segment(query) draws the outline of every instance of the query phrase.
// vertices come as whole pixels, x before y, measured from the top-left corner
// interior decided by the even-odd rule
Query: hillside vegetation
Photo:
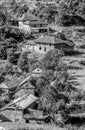
[[[85,95],[79,90],[74,88],[72,83],[68,82],[71,77],[69,76],[68,71],[69,67],[71,70],[72,66],[68,67],[64,62],[62,59],[64,53],[56,49],[51,50],[48,52],[40,59],[38,54],[29,52],[23,52],[18,49],[22,48],[19,46],[22,45],[27,39],[31,39],[33,37],[28,34],[26,34],[18,28],[18,20],[16,20],[28,11],[32,13],[41,18],[49,23],[53,23],[58,24],[64,26],[78,25],[85,24],[85,4],[84,0],[56,0],[56,4],[52,7],[51,7],[47,5],[42,5],[41,3],[33,4],[32,3],[28,4],[28,1],[24,0],[17,0],[19,1],[13,0],[9,0],[4,1],[2,0],[0,6],[0,59],[0,83],[5,83],[9,86],[9,92],[5,98],[3,99],[1,94],[0,101],[0,108],[1,108],[11,101],[11,100],[15,98],[15,94],[13,93],[10,94],[11,89],[10,88],[17,88],[23,79],[24,79],[29,76],[30,73],[35,69],[40,68],[42,72],[42,76],[37,78],[31,78],[30,80],[31,84],[35,87],[35,97],[36,95],[39,99],[38,104],[38,109],[42,109],[45,113],[50,114],[51,118],[52,118],[54,123],[57,124],[56,118],[55,114],[61,114],[63,118],[63,123],[67,117],[69,113],[69,111],[66,107],[66,105],[71,103],[73,101],[80,101],[84,99]],[[30,4],[33,5],[32,8],[30,8]],[[81,62],[82,65],[85,62]]]
[[[2,1],[2,0],[0,2],[0,6],[6,7],[5,11],[6,9],[12,16],[21,17],[22,15],[23,14],[27,12],[28,11],[32,13],[49,22],[50,23],[54,22],[55,23],[61,25],[67,26],[72,25],[85,25],[85,1],[83,0],[55,0],[56,3],[51,5],[46,4],[42,4],[39,2],[35,2],[35,0],[34,1],[26,0],[6,0]]]

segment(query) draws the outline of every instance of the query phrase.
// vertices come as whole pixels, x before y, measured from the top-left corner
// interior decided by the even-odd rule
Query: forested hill
[[[44,17],[43,16],[50,22],[52,22],[52,19],[54,22],[56,16],[56,23],[60,25],[69,25],[67,26],[72,25],[85,25],[85,0],[55,0],[56,4],[54,4],[54,7],[50,8],[52,7],[49,7],[41,5],[42,6],[38,5],[37,11],[36,15],[37,13],[40,17]]]
[[[57,24],[66,26],[73,25],[85,25],[85,0],[55,0],[55,4],[51,6],[46,5],[39,3],[41,2],[35,2],[38,0],[0,0],[0,7],[2,6],[6,7],[7,11],[13,15],[11,16],[15,15],[14,16],[16,15],[18,17],[22,15],[24,13],[28,11],[38,16],[43,19],[48,21],[49,23],[54,22]],[[50,0],[46,0],[48,1]]]

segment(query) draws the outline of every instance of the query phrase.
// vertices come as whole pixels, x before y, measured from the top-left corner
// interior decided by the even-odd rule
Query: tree
[[[3,59],[7,59],[7,55],[6,44],[5,46],[4,42],[0,42],[0,58]]]
[[[29,66],[28,57],[28,53],[27,52],[23,52],[20,56],[19,60],[18,61],[18,65],[21,70],[27,72],[29,72]]]
[[[71,0],[63,0],[59,2],[58,11],[58,17],[59,21],[58,21],[60,25],[66,26],[77,25],[82,25],[83,24],[84,26],[85,21],[84,16],[85,18],[85,10],[84,12],[85,6],[85,1],[81,0],[73,0],[75,1]]]
[[[49,69],[54,71],[58,65],[60,61],[60,57],[64,54],[59,50],[55,49],[54,50],[50,50],[49,53],[48,51],[42,60],[42,67],[47,70],[49,70]]]
[[[17,41],[13,38],[9,37],[11,38],[8,38],[3,42],[6,43],[6,47],[7,49],[12,48],[17,49]]]
[[[15,64],[17,63],[17,61],[15,53],[16,50],[12,48],[8,49],[8,51],[7,58],[10,63]]]
[[[56,118],[53,116],[60,111],[61,114],[65,120],[66,116],[66,112],[68,112],[68,110],[66,108],[66,103],[69,103],[70,101],[70,99],[71,91],[75,91],[72,87],[70,83],[69,85],[68,78],[69,76],[67,72],[67,68],[65,64],[63,63],[62,56],[62,52],[55,49],[56,50],[52,50],[48,52],[47,53],[42,60],[42,64],[43,72],[42,76],[37,78],[35,84],[36,88],[39,98],[40,102],[39,103],[39,108],[44,110],[51,115],[54,119],[55,122]],[[62,115],[62,113],[63,113],[65,114]]]
[[[4,68],[5,73],[7,74],[11,74],[12,76],[13,72],[13,65],[9,62],[7,62]]]
[[[49,82],[48,78],[44,75],[40,76],[42,77],[37,78],[36,83],[36,92],[38,93],[39,97],[41,97],[46,86],[47,84],[48,86]]]
[[[0,48],[0,58],[4,60],[5,58],[6,60],[7,56],[6,47],[2,46]]]
[[[30,72],[34,71],[33,70],[41,67],[41,63],[40,60],[39,60],[37,55],[32,53],[30,53],[30,57],[29,58],[28,57],[29,61],[30,66],[29,64],[30,69],[29,67]]]
[[[23,41],[24,37],[24,33],[20,31],[18,27],[11,25],[8,24],[3,27],[2,28],[1,32],[3,29],[3,34],[4,34],[6,39],[11,38],[15,39],[17,42],[22,41]]]
[[[0,26],[2,26],[6,24],[7,18],[7,12],[6,7],[5,7],[2,5],[0,5]]]
[[[5,79],[5,75],[4,66],[0,66],[0,83],[2,83]]]

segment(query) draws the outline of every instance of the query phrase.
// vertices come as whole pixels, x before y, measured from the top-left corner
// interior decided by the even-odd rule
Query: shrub
[[[64,55],[63,54],[60,50],[55,49],[53,50],[52,50],[46,53],[46,54],[42,60],[42,68],[47,69],[45,70],[49,70],[49,69],[54,71],[58,65],[60,60],[60,57]]]
[[[15,64],[17,63],[17,57],[16,59],[15,49],[11,48],[9,49],[8,50],[7,58],[10,63]]]
[[[27,72],[29,72],[29,66],[28,57],[28,53],[27,52],[23,52],[20,56],[20,58],[18,60],[18,65],[21,70]]]
[[[4,70],[6,74],[11,74],[12,76],[13,72],[13,65],[9,62],[7,62],[5,66]]]

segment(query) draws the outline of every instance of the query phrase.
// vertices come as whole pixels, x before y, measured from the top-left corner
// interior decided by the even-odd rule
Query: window
[[[36,27],[36,25],[33,26]]]
[[[46,47],[44,47],[44,52],[46,52]]]
[[[41,47],[39,47],[39,50],[41,50]]]

